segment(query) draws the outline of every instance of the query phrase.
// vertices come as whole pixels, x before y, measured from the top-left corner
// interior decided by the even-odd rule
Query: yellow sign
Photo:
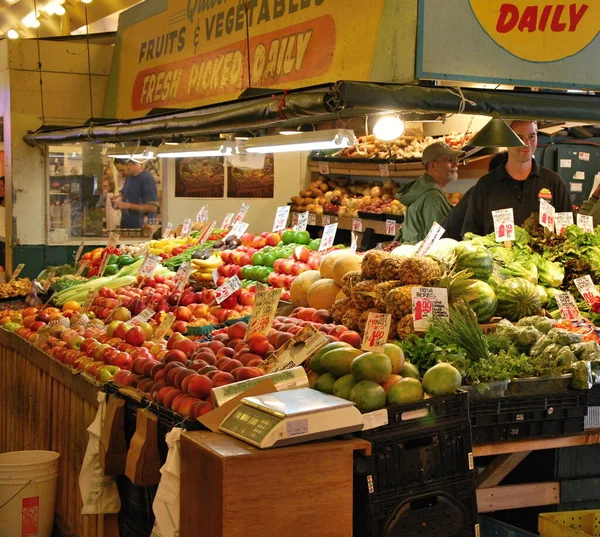
[[[567,2],[559,0],[524,0],[509,2],[498,0],[469,0],[474,14],[485,31],[497,44],[518,58],[534,62],[550,62],[560,60],[577,54],[593,41],[600,30],[600,2],[591,0],[584,2]]]
[[[407,34],[406,28],[387,26],[380,32],[390,14],[396,12],[404,0],[390,3],[382,0],[316,0],[147,0],[128,11],[120,20],[119,36],[105,113],[114,117],[144,116],[153,108],[186,108],[236,99],[247,87],[289,89],[333,82],[342,79],[371,81],[374,70],[382,82],[399,81],[398,71],[407,83],[414,79],[414,48],[406,52],[410,60],[410,70],[397,60],[402,52],[391,49],[402,42],[401,33]],[[383,62],[389,65],[387,77],[380,77]],[[393,39],[382,39],[388,33]],[[137,21],[127,26],[127,20]]]

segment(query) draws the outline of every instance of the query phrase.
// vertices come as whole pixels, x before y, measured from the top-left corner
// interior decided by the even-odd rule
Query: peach
[[[214,387],[224,386],[235,382],[235,378],[230,373],[221,371],[215,374],[212,379]]]
[[[234,349],[239,343],[243,341],[241,338],[231,338],[227,344],[227,347]]]
[[[274,346],[271,342],[268,343],[275,347],[274,348],[278,349],[281,347],[288,341],[294,337],[294,334],[287,332],[281,332],[277,335]]]
[[[211,350],[216,354],[217,351],[222,348],[226,345],[221,341],[213,339],[212,341],[208,343],[207,347]]]
[[[171,404],[171,408],[174,412],[179,413],[181,403],[187,398],[191,397],[184,393],[179,393],[173,400]]]
[[[213,385],[211,379],[204,375],[195,375],[197,376],[187,377],[190,379],[187,384],[187,393],[191,396],[199,398],[204,398],[209,396]]]
[[[182,384],[184,379],[188,376],[198,374],[194,370],[185,368],[180,368],[175,374],[173,379],[175,387],[179,389],[183,390]]]
[[[230,359],[229,361],[224,364],[223,365],[220,369],[223,371],[227,372],[231,372],[235,369],[241,367],[243,367],[243,364],[238,360]]]
[[[209,401],[198,401],[200,402],[195,402],[192,406],[190,410],[192,418],[197,418],[213,410],[213,404]]]
[[[316,312],[317,310],[314,308],[304,308],[298,313],[298,318],[305,321],[311,321],[313,316]]]
[[[356,349],[360,349],[362,342],[362,338],[360,334],[355,331],[349,330],[342,333],[339,337],[339,341],[347,343],[351,345]]]
[[[315,311],[310,320],[313,322],[324,324],[322,323],[330,323],[333,321],[333,317],[330,311],[324,309],[320,309]]]
[[[215,341],[219,342],[224,344],[229,341],[229,337],[228,335],[224,333],[219,333],[221,334],[215,334],[211,343]],[[210,343],[209,346],[210,348]]]
[[[248,349],[250,348],[248,344],[244,341],[241,341],[241,342],[237,344],[234,350],[237,352],[239,352],[243,350],[244,349]]]
[[[245,367],[249,361],[255,359],[260,359],[261,361],[260,363],[262,363],[262,359],[263,358],[255,354],[249,352],[242,355],[239,360]]]
[[[202,360],[206,362],[206,363],[210,365],[214,365],[217,361],[214,353],[210,352],[211,353],[204,352],[206,351],[201,351],[193,356],[193,361]]]
[[[219,371],[217,367],[212,365],[209,365],[197,371],[199,375],[206,375],[212,371],[216,372]]]
[[[259,366],[263,363],[263,359],[259,357],[255,357],[247,361],[245,365],[247,367],[255,367]]]
[[[189,367],[189,368],[194,370],[197,371],[200,369],[209,365],[206,361],[202,360],[196,360],[192,361]]]
[[[239,321],[234,324],[228,327],[227,333],[230,339],[237,338],[242,339],[245,337],[246,331],[248,327],[247,323]]]
[[[218,369],[222,370],[222,368],[225,364],[231,360],[231,358],[227,357],[223,357],[219,359],[218,359],[216,364],[215,364]]]
[[[170,386],[164,386],[158,390],[155,397],[155,401],[159,404],[163,406],[171,406],[165,404],[165,400],[166,396],[172,392],[174,392],[173,398],[179,391],[175,388]]]
[[[190,396],[183,398],[179,406],[179,413],[183,416],[188,418],[193,417],[193,413],[192,408],[195,403],[202,402],[197,398]]]
[[[163,388],[168,387],[165,381],[154,381],[154,383],[151,388],[149,395],[150,399],[156,401],[156,398],[159,391]]]
[[[179,390],[173,387],[171,387],[171,391],[165,393],[163,400],[163,405],[168,408],[172,407],[173,400],[179,395],[183,393]]]
[[[256,367],[243,367],[237,370],[237,380],[240,381],[258,377],[262,376],[262,372]]]
[[[225,357],[230,358],[234,356],[236,352],[233,348],[225,347],[218,351],[216,355],[217,361],[218,362],[221,358]]]

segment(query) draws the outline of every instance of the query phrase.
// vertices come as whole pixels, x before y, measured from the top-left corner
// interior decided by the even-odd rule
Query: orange
[[[67,301],[63,306],[62,308],[63,312],[67,310],[75,311],[79,311],[81,309],[81,305],[78,302],[74,301]]]

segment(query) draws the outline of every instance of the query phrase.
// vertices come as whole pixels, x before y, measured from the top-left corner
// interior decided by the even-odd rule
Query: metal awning
[[[340,81],[335,84],[297,90],[274,92],[271,96],[250,98],[168,114],[145,118],[49,130],[40,129],[23,137],[31,145],[93,141],[105,143],[138,140],[149,142],[183,136],[194,137],[286,126],[346,119],[389,111],[448,114],[462,113],[500,117],[508,119],[523,118],[600,123],[600,96],[561,92],[544,92],[493,90],[432,86],[381,84],[346,81]]]

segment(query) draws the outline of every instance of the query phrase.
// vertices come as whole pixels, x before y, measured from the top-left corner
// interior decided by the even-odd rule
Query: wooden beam
[[[497,486],[530,452],[528,451],[509,454],[506,454],[497,456],[493,462],[487,466],[483,472],[476,478],[476,482],[477,488],[488,488]]]
[[[505,454],[527,451],[528,452],[538,450],[559,448],[583,445],[600,444],[600,429],[591,429],[581,433],[570,436],[525,440],[477,445],[473,448],[474,457]]]
[[[545,482],[543,483],[524,484],[516,485],[485,488],[477,490],[477,496],[478,512],[483,513],[502,510],[536,506],[553,505],[560,503],[560,482]]]

